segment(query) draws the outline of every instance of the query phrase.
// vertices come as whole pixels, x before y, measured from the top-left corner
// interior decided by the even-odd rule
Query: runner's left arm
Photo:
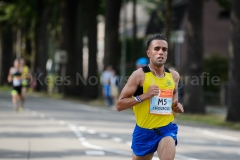
[[[178,101],[178,89],[179,77],[180,77],[178,73],[177,74],[176,70],[173,76],[175,84],[175,87],[173,93],[173,98],[172,99],[173,103],[177,101]]]
[[[184,111],[181,103],[178,102],[178,85],[180,77],[179,73],[175,71],[171,70],[172,75],[175,82],[175,89],[174,89],[172,101],[173,103],[172,107],[173,113],[183,113]]]

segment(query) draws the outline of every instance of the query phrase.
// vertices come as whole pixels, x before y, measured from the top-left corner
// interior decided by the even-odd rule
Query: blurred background
[[[0,0],[0,86],[11,86],[7,81],[9,70],[15,58],[24,58],[31,71],[32,79],[29,85],[33,92],[37,91],[62,94],[66,97],[76,97],[91,100],[102,98],[100,79],[101,74],[106,67],[111,65],[120,77],[128,77],[135,69],[135,63],[138,58],[146,56],[146,41],[152,34],[161,33],[167,37],[169,47],[168,60],[166,66],[176,69],[181,75],[179,87],[179,101],[184,103],[186,113],[206,113],[206,106],[218,107],[227,109],[226,121],[240,122],[240,90],[240,75],[238,71],[240,67],[240,19],[240,0],[235,0],[148,0],[67,0]],[[45,82],[36,87],[36,79]]]
[[[136,124],[132,109],[117,112],[114,106],[119,93],[126,83],[128,78],[140,62],[146,65],[146,43],[149,37],[159,32],[168,38],[168,57],[166,67],[177,70],[180,75],[178,90],[179,101],[184,105],[185,114],[175,114],[175,122],[179,127],[177,152],[174,160],[240,160],[240,72],[240,0],[234,0],[0,0],[0,159],[8,160],[12,159],[19,160],[47,160],[80,160],[129,160],[132,154],[131,148],[132,134],[133,129]],[[24,110],[14,111],[11,94],[12,84],[7,81],[10,68],[16,58],[24,58],[30,71],[27,75],[28,89]],[[108,84],[110,88],[111,94],[103,91]],[[155,152],[153,160],[159,159]]]

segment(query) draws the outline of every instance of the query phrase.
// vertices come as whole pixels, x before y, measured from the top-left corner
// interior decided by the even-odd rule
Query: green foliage
[[[213,54],[211,57],[207,58],[204,59],[204,72],[208,73],[204,80],[204,90],[206,91],[215,92],[219,92],[220,90],[220,85],[215,85],[212,83],[211,82],[212,78],[216,76],[217,78],[218,76],[220,80],[220,84],[227,81],[228,79],[228,59],[224,57],[217,54]]]
[[[0,21],[5,21],[11,19],[12,14],[13,10],[14,12],[15,6],[10,4],[11,5],[6,6],[4,5],[0,6]]]
[[[48,5],[50,5],[54,6],[51,14],[55,16],[58,15],[58,8],[59,0],[42,0],[41,5],[37,4],[41,1],[33,0],[14,0],[10,2],[12,3],[4,3],[1,5],[0,6],[0,21],[3,21],[12,25],[15,27],[32,27],[34,28],[36,24],[39,20],[39,8],[44,8]]]
[[[166,1],[167,0],[138,0],[137,3],[140,3],[143,7],[144,5],[145,10],[150,14],[153,10],[155,10],[159,7],[163,7],[165,5]]]
[[[105,15],[106,3],[107,0],[99,0],[99,5],[98,14],[103,15]]]
[[[216,0],[219,4],[221,6],[227,10],[230,11],[231,7],[231,3],[230,0]]]
[[[137,43],[136,45],[137,53],[132,53],[132,45],[133,41],[132,43],[132,38],[127,38],[126,43],[126,50],[127,48],[126,53],[127,57],[126,59],[128,63],[131,63],[131,56],[132,54],[136,54],[137,56],[138,57],[145,56],[147,55],[143,53],[145,53],[144,41],[143,40],[145,39],[141,38],[137,38]]]
[[[137,43],[136,47],[137,51],[136,53],[132,53],[132,38],[127,38],[126,41],[126,75],[130,75],[135,68],[133,68],[131,64],[135,64],[135,62],[136,60],[133,61],[131,60],[132,54],[136,54],[136,56],[137,58],[145,56],[146,58],[146,46],[145,39],[143,38],[137,38]],[[121,61],[121,49],[120,49],[117,57],[119,61],[119,65]],[[120,46],[122,45],[122,41],[120,38]]]
[[[17,1],[13,1],[13,3],[4,3],[4,4],[0,6],[0,21],[2,21],[12,24],[16,27],[22,27],[31,24],[31,20],[34,19],[34,18],[36,14],[35,8],[36,4],[36,1],[26,0],[15,0]]]

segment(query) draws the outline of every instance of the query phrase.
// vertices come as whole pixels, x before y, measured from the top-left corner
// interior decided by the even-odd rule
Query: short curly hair
[[[153,40],[165,40],[167,43],[167,38],[161,34],[156,34],[152,36],[148,39],[147,43],[147,47],[148,49],[150,45]]]

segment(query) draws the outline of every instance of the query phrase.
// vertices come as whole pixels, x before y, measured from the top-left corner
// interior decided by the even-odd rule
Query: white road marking
[[[193,127],[183,126],[180,127],[191,132],[193,131],[197,133],[198,133],[212,137],[220,139],[223,139],[232,141],[236,142],[240,142],[240,138],[235,137],[227,135],[217,133],[210,131],[197,128]]]
[[[82,134],[78,132],[74,132],[77,138],[78,136],[78,138],[82,137]]]
[[[73,124],[69,124],[69,128],[74,132],[76,136],[83,146],[93,149],[99,150],[101,151],[89,151],[91,150],[84,152],[88,155],[105,155],[105,151],[131,156],[132,154],[131,152],[127,151],[111,149],[112,148],[104,148],[104,147],[91,144],[88,142],[86,140],[80,132],[77,131],[85,131],[87,130],[86,127],[82,126],[77,127],[77,125]],[[197,128],[191,127],[183,127],[191,130],[189,131],[194,131],[198,133],[200,133],[209,136],[222,139],[238,142],[240,141],[240,138],[237,138],[235,137],[222,134],[220,134],[206,130],[202,130]],[[176,158],[184,160],[200,160],[198,159],[192,158],[177,154],[176,153]],[[120,138],[114,137],[113,140],[117,142],[121,142],[124,141]],[[109,137],[108,135],[104,133],[100,133],[99,136],[102,137],[106,138]],[[94,134],[97,132],[93,130],[88,130],[88,133],[93,134]],[[60,121],[58,122],[62,125],[64,125],[67,123],[64,121]],[[39,114],[35,111],[31,111],[32,115],[36,115]],[[44,118],[45,116],[44,114],[40,114],[41,118]],[[130,146],[131,144],[131,142],[126,142],[126,144]],[[158,160],[158,158],[157,157],[153,157],[153,160]],[[217,144],[220,145],[221,145],[221,141],[218,141]],[[90,109],[85,109],[87,110],[96,111],[94,108],[94,110]],[[54,120],[53,116],[49,119]],[[25,110],[30,112],[30,110],[27,109]],[[136,120],[134,119],[136,118],[132,117],[133,120]],[[240,152],[237,153],[240,155]],[[8,106],[11,107],[13,106]]]
[[[61,125],[65,125],[67,123],[64,121],[59,121],[60,126]]]
[[[94,155],[94,153],[98,154],[102,154],[106,152],[116,153],[119,154],[123,155],[132,156],[132,152],[130,151],[119,150],[108,148],[106,148],[102,146],[94,145],[88,142],[79,131],[79,127],[78,127],[74,125],[68,124],[68,126],[70,129],[71,130],[76,134],[74,135],[79,135],[77,136],[79,141],[84,147],[97,150],[100,150],[100,152],[92,152],[92,155]],[[176,158],[178,158],[186,160],[198,160],[200,159],[196,159],[188,157],[182,155],[176,154]],[[113,140],[121,142],[123,140],[120,138],[114,137]],[[154,156],[153,160],[157,160],[159,158],[155,158]],[[91,152],[87,154],[87,151],[86,153],[87,155],[91,155]]]
[[[240,138],[238,138],[231,136],[226,135],[213,132],[205,130],[202,130],[201,133],[205,135],[211,136],[212,137],[216,137],[220,139],[230,140],[231,141],[240,142]]]
[[[129,155],[130,157],[132,153],[130,152],[119,150],[112,149],[108,148],[105,148],[101,146],[98,146],[91,144],[88,142],[86,140],[80,132],[78,132],[78,130],[82,131],[86,131],[86,127],[82,126],[77,127],[77,125],[75,124],[68,124],[69,128],[74,132],[76,136],[83,146],[87,147],[88,148],[99,150],[104,150],[104,151],[92,152],[91,154],[91,151],[86,151],[86,154],[89,155],[105,155],[105,151],[116,153],[124,155]],[[217,138],[222,139],[228,140],[236,142],[240,142],[240,138],[235,137],[217,133],[206,130],[204,130],[197,128],[184,126],[181,126],[182,128],[209,136]],[[179,159],[190,160],[200,160],[198,159],[192,158],[177,154],[176,155],[175,157]],[[112,140],[118,142],[123,142],[123,140],[122,139],[117,137],[113,137]],[[104,133],[100,133],[99,136],[105,138],[109,137],[108,135]],[[89,129],[87,132],[91,134],[96,134],[96,132],[97,131]],[[61,125],[65,125],[67,123],[64,121],[59,121],[60,126]],[[37,113],[36,111],[32,111],[32,115],[37,115]],[[41,118],[45,118],[45,115],[43,114],[40,115]],[[219,142],[218,140],[217,145],[221,145],[222,144],[220,140]],[[126,142],[126,144],[130,146],[131,144],[131,142]],[[157,157],[153,157],[153,160],[158,160],[158,158]],[[49,119],[54,120],[53,116]],[[25,109],[28,111],[30,111],[31,110]],[[238,154],[240,155],[240,151]]]
[[[77,139],[81,142],[86,141],[86,139],[87,138],[81,137]]]
[[[70,124],[66,125],[73,131],[75,131],[76,130],[76,126]]]
[[[191,139],[186,138],[182,139],[182,142],[189,143],[195,143],[202,144],[206,144],[209,142],[207,141],[206,141],[198,139]]]
[[[89,143],[90,142],[84,141],[80,143],[82,144],[82,145],[88,148],[99,150],[103,150],[103,147],[94,145]]]
[[[92,134],[96,134],[96,131],[91,129],[90,128],[87,132],[87,133]]]
[[[86,131],[86,127],[82,126],[80,126],[77,128],[81,131]]]
[[[106,148],[99,146],[91,144],[86,141],[87,142],[83,142],[82,145],[88,148],[99,150],[107,151],[110,152],[124,155],[131,156],[132,156],[132,152],[120,150],[110,149],[111,148]],[[175,157],[183,160],[200,160],[198,159],[192,158],[185,156],[177,154],[176,155]],[[153,160],[159,160],[157,157],[153,157]]]
[[[113,137],[112,140],[116,142],[123,142],[123,140],[122,139],[117,137]]]
[[[132,145],[132,142],[126,142],[127,145],[130,146]]]
[[[86,150],[88,151],[85,151],[86,155],[95,156],[104,156],[105,154],[105,152],[103,151],[90,150]]]

